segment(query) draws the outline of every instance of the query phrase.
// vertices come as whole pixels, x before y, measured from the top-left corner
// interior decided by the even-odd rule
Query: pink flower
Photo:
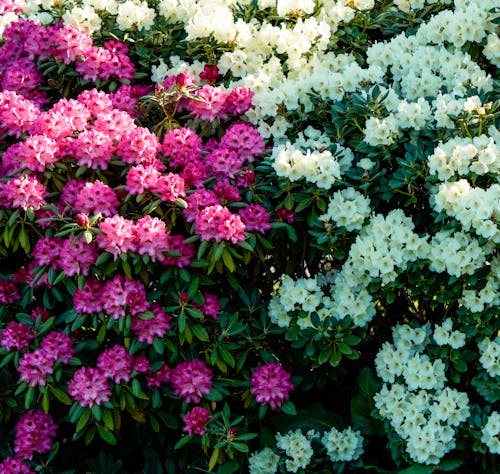
[[[40,113],[39,107],[35,104],[21,95],[9,90],[0,91],[0,131],[4,134],[3,130],[10,135],[19,137],[27,131]]]
[[[57,33],[53,38],[56,44],[54,51],[54,56],[55,58],[63,61],[64,63],[69,64],[81,56],[83,56],[91,49],[93,41],[92,35],[84,30],[73,25],[69,25],[59,29]]]
[[[167,330],[171,328],[169,322],[172,318],[157,304],[153,304],[150,310],[154,315],[154,317],[149,319],[144,319],[137,315],[132,321],[131,326],[132,331],[136,333],[137,337],[140,342],[146,342],[151,345],[155,336],[161,338],[165,335]]]
[[[37,242],[32,252],[34,261],[37,266],[42,265],[47,265],[55,269],[60,269],[60,259],[64,242],[63,238],[55,237],[42,237]]]
[[[210,316],[214,319],[217,319],[218,313],[220,309],[220,303],[215,295],[208,293],[204,293],[204,299],[205,301],[201,309],[202,313],[206,316]]]
[[[223,145],[214,149],[210,154],[205,156],[205,162],[211,173],[220,178],[234,178],[242,170],[245,158],[238,152]]]
[[[248,231],[256,231],[263,234],[268,230],[271,229],[270,217],[265,208],[257,204],[250,204],[244,208],[239,210],[238,213],[246,227]]]
[[[173,256],[165,256],[162,264],[176,266],[180,268],[184,267],[190,264],[195,255],[195,246],[191,243],[184,243],[185,238],[181,235],[173,235],[169,234],[169,251],[177,252],[181,255]]]
[[[167,175],[163,175],[159,177],[154,186],[151,187],[151,191],[155,193],[160,194],[162,201],[174,202],[177,198],[185,196],[184,181],[180,175],[172,173],[168,173]]]
[[[31,175],[18,178],[14,178],[4,184],[0,182],[0,201],[5,199],[9,203],[8,207],[13,209],[20,208],[26,210],[30,209],[37,210],[46,204],[45,199],[44,199],[47,194],[45,186],[39,182],[37,178]]]
[[[101,281],[94,279],[88,279],[81,290],[77,288],[75,291],[73,298],[73,305],[77,314],[87,314],[98,313],[102,311],[104,302],[103,291],[105,284]]]
[[[199,74],[200,79],[204,80],[210,83],[213,83],[219,76],[219,71],[217,66],[215,65],[210,65],[206,64],[203,71]]]
[[[96,182],[87,182],[78,193],[75,204],[75,210],[89,215],[100,213],[104,216],[108,217],[116,214],[119,203],[117,196],[113,189],[99,180],[94,181]]]
[[[164,261],[164,252],[169,251],[169,241],[168,237],[169,233],[164,222],[158,218],[148,215],[136,221],[136,229],[138,241],[137,246],[137,252],[141,255],[149,255],[153,261]]]
[[[14,282],[0,278],[0,303],[11,303],[15,301],[20,299],[20,295],[19,295],[17,286]]]
[[[129,251],[134,252],[137,250],[138,240],[137,229],[133,221],[124,218],[116,214],[115,216],[104,219],[99,225],[99,230],[103,233],[97,236],[97,243],[100,248],[114,255],[115,259],[121,254],[126,253]]]
[[[142,194],[155,187],[161,175],[160,171],[153,166],[145,166],[141,164],[130,168],[126,177],[126,190],[131,194]]]
[[[60,255],[60,266],[61,268],[67,276],[82,275],[89,275],[90,267],[96,263],[98,255],[97,245],[93,242],[87,243],[81,238],[76,239],[74,238],[69,238],[64,241],[62,248],[62,252]]]
[[[78,165],[92,169],[106,169],[113,156],[115,150],[114,141],[114,137],[102,131],[91,129],[82,132],[68,144],[67,152],[77,161]]]
[[[248,111],[252,106],[252,100],[254,95],[253,91],[247,88],[241,87],[237,87],[231,90],[224,104],[224,112],[237,116],[242,114]]]
[[[30,341],[34,339],[35,335],[32,328],[23,323],[11,322],[3,330],[0,335],[0,345],[9,351],[13,349],[21,350],[29,346]]]
[[[34,452],[43,453],[49,451],[52,445],[52,440],[56,435],[57,426],[50,415],[45,413],[41,410],[31,410],[24,414],[16,425],[15,432],[14,450],[17,456],[21,458],[31,460],[33,457]]]
[[[265,146],[264,140],[258,131],[254,126],[246,122],[236,122],[229,127],[226,131],[220,142],[220,146],[237,152],[242,159],[246,161],[252,162],[255,157],[263,153]]]
[[[149,361],[146,356],[142,355],[138,355],[140,356],[136,356],[133,360],[132,367],[136,372],[138,372],[142,373],[151,370],[150,362]]]
[[[131,356],[123,346],[117,344],[111,348],[106,350],[98,356],[97,367],[101,371],[102,375],[113,380],[115,383],[126,382],[130,379],[133,363],[133,356]]]
[[[205,431],[208,420],[212,418],[209,413],[205,408],[201,407],[195,407],[187,413],[183,418],[185,425],[183,431],[188,433],[191,437],[194,434],[203,435]]]
[[[251,387],[250,392],[256,396],[256,401],[262,405],[269,405],[273,410],[282,406],[283,402],[289,397],[289,393],[294,387],[290,380],[291,375],[284,370],[280,363],[269,363],[259,367],[252,373],[251,380]]]
[[[188,196],[186,200],[188,207],[182,211],[187,222],[193,222],[196,218],[200,211],[204,208],[215,205],[220,204],[220,202],[218,198],[214,192],[209,190],[203,189],[199,189],[193,193]]]
[[[19,366],[18,370],[20,374],[20,380],[27,383],[32,387],[39,386],[45,386],[47,376],[53,373],[54,361],[53,357],[41,348],[39,348],[32,352],[23,354],[19,361]]]
[[[58,360],[65,364],[67,364],[73,356],[75,351],[73,339],[64,332],[52,331],[41,341],[40,349],[46,353],[48,358],[52,358],[54,362]]]
[[[90,90],[85,90],[80,93],[77,99],[77,101],[86,107],[91,114],[93,118],[96,118],[102,114],[110,112],[113,110],[113,103],[111,97],[103,91],[100,91],[94,88]]]
[[[207,394],[211,391],[213,374],[209,367],[202,361],[196,358],[195,360],[182,362],[177,365],[173,370],[172,375],[171,382],[175,395],[181,397],[187,403],[199,403],[203,395]]]
[[[204,120],[213,121],[223,110],[227,95],[222,89],[207,84],[193,94],[203,101],[189,100],[188,107],[191,113],[197,118]]]
[[[20,459],[13,457],[6,457],[0,465],[0,474],[35,474],[35,472]]]
[[[131,281],[122,275],[116,275],[113,279],[107,282],[104,287],[101,294],[103,303],[103,308],[105,312],[116,320],[125,316],[125,312],[130,288],[126,285]]]
[[[142,127],[135,127],[128,130],[121,136],[120,141],[116,150],[116,155],[120,157],[125,163],[134,164],[138,164],[152,161],[160,150],[161,147],[155,134],[154,134],[147,129]]]
[[[195,132],[188,128],[177,128],[167,132],[164,137],[162,147],[162,151],[164,156],[169,159],[169,166],[172,168],[184,168],[190,161],[200,161],[202,149],[202,140]]]
[[[197,214],[195,222],[196,226],[195,230],[196,234],[200,235],[201,240],[208,240],[215,239],[217,243],[225,240],[229,240],[235,244],[245,240],[244,231],[245,233],[245,226],[240,217],[230,212],[228,208],[220,205],[208,206]]]
[[[111,392],[106,378],[98,369],[90,367],[82,367],[76,371],[72,379],[68,385],[68,394],[83,407],[91,407],[95,405],[99,405],[110,400]]]
[[[220,200],[222,204],[232,201],[237,202],[241,201],[241,197],[238,189],[235,185],[230,184],[228,180],[224,180],[216,183],[214,186],[213,190]]]
[[[146,378],[148,388],[159,387],[163,383],[170,383],[172,374],[172,369],[166,365],[162,365],[157,371],[147,375]]]

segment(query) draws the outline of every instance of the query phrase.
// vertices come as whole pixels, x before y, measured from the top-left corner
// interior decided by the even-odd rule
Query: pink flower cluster
[[[43,237],[36,242],[32,255],[36,266],[46,265],[55,270],[62,270],[67,276],[82,275],[88,276],[91,267],[96,261],[98,257],[97,245],[92,242],[87,244],[82,238],[72,237],[66,239],[54,237]]]
[[[117,344],[111,348],[106,350],[99,355],[97,362],[97,367],[104,376],[111,379],[116,383],[127,382],[130,378],[133,367],[133,356],[131,356],[123,346]]]
[[[82,367],[76,371],[68,384],[68,394],[83,407],[91,407],[95,405],[99,405],[110,400],[111,395],[111,391],[105,375],[98,369],[90,367]]]
[[[245,240],[245,232],[246,228],[243,222],[239,216],[232,213],[227,207],[218,205],[209,206],[198,213],[195,220],[196,228],[196,233],[200,236],[201,240],[209,240],[213,239],[217,242],[224,240],[229,240],[233,243],[241,242]]]
[[[173,370],[171,376],[171,384],[174,390],[174,394],[182,398],[187,403],[199,403],[202,397],[210,392],[212,385],[212,381],[213,375],[211,370],[202,360],[197,359],[190,361],[185,361],[178,364]]]
[[[208,421],[212,418],[209,413],[205,408],[201,407],[195,407],[187,413],[183,418],[185,425],[183,431],[188,433],[191,437],[194,434],[203,435],[205,431]]]
[[[45,385],[47,377],[53,373],[54,367],[58,361],[66,365],[73,356],[74,352],[73,339],[64,332],[51,331],[41,342],[40,347],[31,352],[25,353],[20,357],[18,370],[20,374],[20,380],[27,383],[32,387]]]
[[[284,401],[288,399],[289,393],[294,387],[291,381],[291,375],[284,370],[280,363],[269,363],[259,367],[252,373],[251,380],[251,387],[250,392],[256,396],[256,401],[262,405],[269,405],[272,410],[282,406]]]
[[[141,282],[129,279],[121,275],[117,275],[107,282],[95,279],[87,279],[82,289],[76,289],[73,298],[74,308],[80,314],[90,314],[103,312],[117,320],[125,316],[128,311],[132,316],[131,328],[137,336],[139,341],[152,344],[154,337],[163,337],[170,328],[171,317],[167,314],[159,304],[147,302],[145,287]]]
[[[49,451],[52,445],[52,440],[56,435],[57,426],[50,415],[45,413],[41,410],[31,410],[24,414],[16,425],[15,431],[14,450],[18,458],[32,460],[34,452],[43,453]]]
[[[19,296],[17,285],[13,282],[0,278],[0,303],[6,304],[7,303],[11,303],[15,301],[20,299],[20,294]]]
[[[35,472],[20,459],[15,457],[6,457],[0,465],[0,474],[35,474]]]
[[[194,254],[194,247],[190,244],[184,244],[181,236],[171,236],[164,222],[156,217],[146,216],[134,222],[118,215],[105,219],[98,225],[101,232],[97,237],[97,242],[100,248],[114,255],[115,259],[120,255],[130,252],[149,256],[153,262],[157,261],[163,263],[182,267],[189,263]],[[179,252],[180,256],[173,258],[166,255],[166,253],[173,250]]]
[[[11,322],[3,330],[0,335],[0,345],[9,351],[13,349],[21,350],[29,346],[30,342],[36,337],[31,327],[23,323]]]

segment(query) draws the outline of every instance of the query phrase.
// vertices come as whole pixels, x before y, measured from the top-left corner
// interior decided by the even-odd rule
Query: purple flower
[[[289,393],[294,387],[290,380],[291,375],[284,370],[280,363],[271,363],[260,366],[252,373],[251,380],[251,387],[250,392],[256,396],[256,401],[262,405],[269,405],[273,410],[283,405],[284,400],[288,399]]]
[[[43,453],[49,451],[52,445],[52,440],[55,436],[57,426],[50,415],[45,413],[41,410],[31,410],[22,416],[16,426],[15,431],[14,452],[21,458],[31,460],[34,452]]]
[[[208,421],[211,417],[206,409],[201,407],[195,407],[184,416],[183,420],[185,424],[183,431],[188,433],[191,437],[194,433],[195,434],[203,435]]]
[[[68,392],[71,397],[80,403],[81,407],[91,407],[95,405],[98,405],[109,400],[111,395],[111,392],[106,378],[98,369],[89,367],[83,367],[78,370],[75,373],[72,380],[68,383]]]
[[[213,374],[209,367],[202,361],[196,358],[196,360],[181,362],[175,367],[172,373],[171,383],[174,389],[174,394],[184,399],[185,402],[190,403],[190,402],[199,403],[203,395],[208,394],[211,390]]]

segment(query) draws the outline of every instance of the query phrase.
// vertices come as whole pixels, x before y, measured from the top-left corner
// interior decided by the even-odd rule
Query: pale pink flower
[[[160,195],[162,201],[174,202],[177,198],[185,196],[184,182],[183,178],[179,175],[174,173],[168,173],[168,174],[160,176],[156,182],[151,188],[151,191]]]

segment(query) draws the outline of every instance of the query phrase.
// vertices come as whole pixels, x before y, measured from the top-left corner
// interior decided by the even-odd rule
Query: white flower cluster
[[[489,59],[491,63],[497,67],[500,67],[500,40],[497,34],[493,32],[493,33],[489,34],[487,38],[487,43],[483,50],[484,55]]]
[[[437,146],[432,154],[428,157],[429,173],[437,176],[440,181],[445,181],[456,176],[465,176],[471,173],[478,175],[483,175],[487,173],[500,173],[500,163],[499,154],[500,150],[494,138],[486,135],[472,138],[474,139],[458,137],[450,140],[445,143],[441,143]]]
[[[365,220],[370,214],[371,210],[370,205],[370,200],[358,191],[351,187],[343,189],[334,193],[329,202],[327,212],[319,217],[320,221],[328,222],[333,221],[337,227],[344,226],[347,231],[360,230]]]
[[[430,245],[430,261],[429,268],[436,272],[446,272],[458,278],[466,274],[471,275],[485,264],[487,257],[495,248],[494,242],[488,242],[482,248],[477,240],[467,233],[461,232],[457,232],[453,233],[451,230],[439,231],[431,240]]]
[[[500,223],[500,215],[496,215],[500,201],[500,184],[493,184],[489,188],[485,189],[478,187],[471,187],[470,183],[465,178],[455,182],[445,182],[440,185],[438,191],[434,196],[435,210],[439,212],[444,211],[450,216],[458,220],[466,232],[472,229],[479,235],[491,240],[492,242],[500,243],[500,229],[498,222]]]
[[[274,168],[278,176],[285,177],[292,181],[296,181],[303,179],[315,184],[320,188],[329,189],[336,181],[340,179],[342,170],[341,161],[344,167],[346,162],[351,163],[353,158],[351,150],[338,145],[335,155],[328,150],[324,149],[320,150],[314,150],[308,149],[304,152],[303,147],[288,142],[284,145],[274,147],[272,154]]]
[[[280,457],[276,454],[268,447],[267,447],[258,452],[252,453],[249,458],[249,474],[276,474]]]
[[[485,425],[482,430],[482,435],[481,440],[489,449],[490,453],[500,455],[500,413],[495,411],[490,414]]]
[[[377,373],[384,382],[382,389],[374,397],[375,404],[381,416],[389,421],[393,429],[405,442],[407,452],[414,461],[423,464],[438,464],[441,458],[455,446],[455,429],[468,418],[470,412],[467,394],[445,386],[446,379],[444,370],[446,365],[439,358],[432,362],[424,352],[429,340],[430,326],[414,329],[407,325],[396,327],[393,331],[394,344],[385,343],[375,360]]]
[[[292,320],[290,313],[296,310],[306,312],[305,317],[301,317],[297,318],[297,325],[302,329],[312,326],[311,317],[312,312],[316,311],[323,320],[327,315],[318,309],[321,304],[325,299],[322,291],[315,279],[300,278],[294,281],[289,275],[284,275],[281,280],[281,285],[279,289],[278,295],[273,297],[269,305],[269,314],[271,321],[281,327],[288,327]]]
[[[467,289],[463,289],[463,295],[459,302],[459,303],[463,305],[470,311],[474,313],[482,312],[488,307],[500,306],[500,256],[496,256],[490,260],[489,265],[490,271],[486,278],[486,284],[482,289],[478,291]]]
[[[337,430],[334,426],[330,431],[324,433],[321,441],[327,451],[329,457],[332,462],[345,462],[357,460],[363,454],[363,441],[364,439],[359,431],[355,431],[350,427],[342,431]]]
[[[381,214],[375,214],[367,226],[363,227],[350,249],[348,258],[341,273],[349,273],[355,275],[358,280],[364,280],[368,282],[374,278],[380,278],[384,284],[394,281],[400,271],[406,269],[408,263],[427,256],[428,252],[428,245],[425,237],[420,237],[413,232],[414,226],[411,218],[407,217],[401,209],[390,210],[386,217]]]
[[[317,437],[317,433],[313,430],[309,431],[305,436],[299,428],[294,431],[291,431],[283,435],[279,433],[276,435],[277,447],[285,452],[288,457],[285,462],[285,464],[287,471],[295,473],[300,469],[304,469],[310,462],[314,453],[311,443],[312,438]]]
[[[448,318],[443,321],[441,325],[435,325],[433,334],[433,338],[436,344],[440,346],[449,345],[454,349],[457,349],[464,346],[465,344],[466,335],[458,330],[452,330],[453,326],[453,322],[451,318]]]
[[[493,341],[488,338],[484,338],[479,344],[479,350],[481,355],[479,360],[482,366],[487,372],[491,377],[496,377],[500,376],[500,336],[497,336]]]

